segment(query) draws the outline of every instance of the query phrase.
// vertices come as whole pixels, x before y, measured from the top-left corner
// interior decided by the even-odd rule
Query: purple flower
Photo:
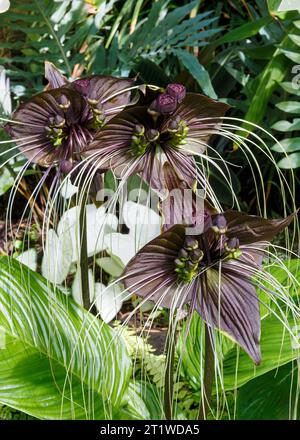
[[[51,63],[46,63],[46,71],[45,75],[49,82],[47,90],[34,96],[28,101],[20,105],[13,115],[14,122],[7,123],[6,129],[17,143],[21,152],[31,161],[46,167],[54,165],[61,166],[61,172],[70,172],[74,163],[80,160],[82,151],[94,138],[96,133],[100,129],[129,103],[133,79],[122,79],[105,76],[90,76],[70,83]]]
[[[256,293],[254,278],[263,270],[261,266],[265,248],[270,240],[291,222],[292,216],[278,220],[268,220],[257,216],[253,216],[230,210],[223,214],[212,215],[211,221],[201,235],[186,235],[186,228],[182,225],[176,225],[143,247],[128,264],[125,270],[123,282],[129,291],[168,308],[181,308],[188,303],[191,312],[196,311],[210,327],[215,327],[226,333],[238,343],[252,358],[257,365],[261,360],[259,343],[260,335],[260,324],[259,301]]]
[[[99,167],[113,170],[117,177],[129,176],[138,173],[154,189],[161,191],[166,188],[165,164],[169,164],[177,175],[179,179],[186,182],[189,187],[193,186],[197,177],[197,168],[193,155],[203,153],[206,149],[208,140],[211,134],[216,131],[221,119],[228,107],[226,104],[218,102],[199,94],[191,93],[185,94],[185,87],[179,84],[169,84],[166,92],[158,96],[149,107],[145,106],[138,106],[126,109],[114,118],[95,136],[95,140],[87,146],[84,153],[88,156],[92,155]]]

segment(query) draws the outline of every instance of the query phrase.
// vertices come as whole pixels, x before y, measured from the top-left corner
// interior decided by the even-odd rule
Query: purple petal
[[[228,238],[235,237],[239,239],[240,244],[249,244],[261,241],[270,242],[276,235],[282,231],[289,225],[296,214],[292,214],[286,218],[280,219],[267,219],[257,216],[251,215],[231,210],[227,210],[224,214],[227,221],[227,225],[228,229],[226,234]]]
[[[206,273],[206,277],[203,276],[203,289],[198,281],[198,292],[195,303],[195,308],[208,325],[215,327],[225,332],[231,337],[246,351],[256,364],[260,363],[261,359],[259,343],[260,333],[260,322],[259,303],[255,288],[245,276],[231,273],[226,266],[226,264],[222,264],[222,271],[221,278],[218,270],[214,269],[208,269]]]
[[[45,78],[48,80],[49,84],[49,89],[53,89],[61,87],[67,84],[68,84],[68,82],[67,78],[63,75],[61,73],[55,66],[53,63],[46,61],[45,64]]]
[[[124,272],[124,277],[123,281],[126,288],[131,292],[137,295],[151,300],[155,302],[159,302],[161,306],[171,307],[174,297],[178,292],[177,276],[174,263],[179,251],[183,244],[185,236],[185,229],[181,226],[176,226],[164,233],[144,246],[128,264]]]

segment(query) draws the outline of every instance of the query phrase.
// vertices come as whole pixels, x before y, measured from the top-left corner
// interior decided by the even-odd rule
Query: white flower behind
[[[3,66],[0,66],[0,110],[4,112],[5,114],[10,115],[12,112],[12,105],[10,91],[10,83],[9,78],[6,77],[5,70]],[[1,11],[1,0],[0,1],[0,13],[6,11]]]
[[[161,219],[158,213],[151,209],[143,205],[130,201],[124,203],[123,212],[122,212],[124,221],[129,230],[129,234],[113,233],[106,235],[104,240],[107,252],[111,255],[119,258],[125,267],[128,263],[144,245],[159,235],[161,230]]]
[[[33,248],[23,252],[15,258],[19,261],[19,262],[25,265],[31,269],[31,270],[36,271],[37,269],[37,253],[35,249]]]
[[[10,0],[0,0],[0,13],[3,13],[7,11],[10,7]]]
[[[56,231],[52,229],[48,231],[46,241],[42,265],[42,275],[49,280],[57,284],[61,284],[66,278],[71,268],[72,263],[78,262],[80,256],[79,207],[73,207],[64,213],[59,223]],[[105,207],[96,208],[93,204],[86,205],[87,233],[87,240],[88,256],[90,257],[105,249],[104,240],[105,234],[117,230],[118,221],[115,215],[105,213]]]

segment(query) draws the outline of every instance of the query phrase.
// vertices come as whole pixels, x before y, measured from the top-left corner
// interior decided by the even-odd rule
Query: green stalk
[[[208,327],[205,323],[205,358],[204,371],[204,375],[203,388],[204,386],[203,395],[203,399],[200,403],[199,411],[198,416],[198,420],[206,420],[211,400],[212,389],[214,377],[214,353],[209,333]]]
[[[174,359],[175,355],[176,335],[176,325],[171,319],[175,317],[170,314],[169,325],[169,330],[166,341],[166,367],[165,371],[164,392],[164,404],[165,420],[173,420],[173,407],[174,385]]]

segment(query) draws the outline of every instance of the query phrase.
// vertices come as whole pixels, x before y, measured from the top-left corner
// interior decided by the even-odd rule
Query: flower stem
[[[164,392],[164,404],[165,420],[172,420],[173,416],[173,406],[174,384],[174,362],[176,339],[176,322],[173,321],[174,316],[170,311],[169,326],[169,331],[167,335],[166,344],[166,367],[165,371]]]
[[[79,220],[79,226],[80,248],[80,265],[81,287],[81,293],[82,297],[83,305],[86,310],[90,310],[91,308],[90,296],[89,287],[88,264],[87,238],[87,230],[86,211],[86,207],[87,197],[85,194],[80,205]]]
[[[198,416],[198,420],[206,420],[211,400],[212,389],[214,377],[214,351],[212,345],[208,327],[205,323],[205,356],[204,371],[204,375],[203,388],[204,386],[203,394],[203,398],[200,404]]]

